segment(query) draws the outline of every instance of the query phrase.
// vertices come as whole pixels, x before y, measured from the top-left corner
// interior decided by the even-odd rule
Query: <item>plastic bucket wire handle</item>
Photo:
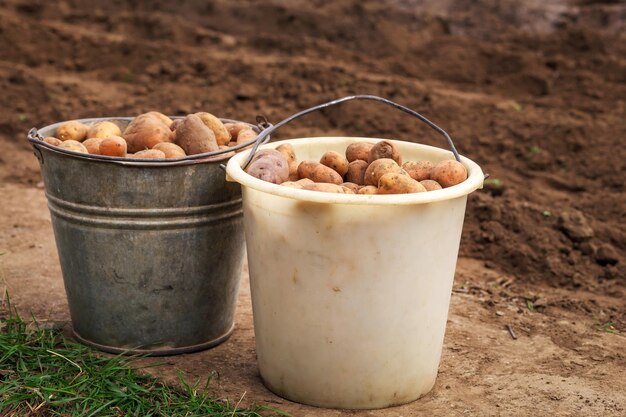
[[[468,170],[468,179],[461,184],[438,191],[397,195],[359,195],[324,193],[284,187],[254,178],[242,170],[253,151],[236,155],[228,162],[227,175],[241,184],[258,364],[261,377],[270,390],[288,399],[317,406],[356,409],[380,408],[410,402],[427,393],[434,386],[440,359],[467,198],[468,194],[482,186],[484,173],[476,163],[453,152],[430,146],[393,140],[404,159],[442,161],[456,155]],[[381,139],[344,137],[315,137],[281,141],[263,147],[291,143],[299,160],[316,159],[329,150],[343,152],[347,145],[356,141],[376,142]],[[348,100],[367,99],[384,102],[413,115],[413,111],[378,97],[368,96],[351,96],[306,110],[277,123],[269,132],[306,113]]]
[[[306,109],[291,116],[274,125],[269,125],[259,134],[246,162],[243,166],[244,170],[251,161],[259,146],[264,142],[266,137],[273,133],[274,131],[296,119],[313,112],[337,105],[346,102],[356,100],[370,100],[384,103],[411,115],[417,118],[439,133],[443,135],[447,141],[450,148],[453,153],[456,160],[460,162],[460,157],[450,136],[441,128],[416,111],[384,98],[378,96],[368,95],[353,95],[334,100]]]

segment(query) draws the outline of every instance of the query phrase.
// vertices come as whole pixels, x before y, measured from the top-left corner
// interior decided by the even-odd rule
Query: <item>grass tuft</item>
[[[10,305],[8,297],[4,308],[0,304],[0,416],[46,416],[169,416],[260,416],[262,411],[281,413],[268,407],[258,406],[248,409],[242,409],[225,401],[212,398],[207,394],[208,378],[205,384],[189,383],[179,371],[180,388],[166,385],[151,375],[139,372],[132,365],[136,358],[101,354],[85,346],[65,339],[59,331],[41,328],[36,323],[26,323]]]

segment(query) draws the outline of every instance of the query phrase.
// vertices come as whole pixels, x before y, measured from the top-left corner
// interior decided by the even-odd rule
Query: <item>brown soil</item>
[[[235,334],[227,343],[206,352],[169,358],[168,365],[151,371],[173,381],[175,367],[196,378],[219,373],[212,385],[217,394],[235,402],[270,404],[300,416],[361,415],[365,416],[434,415],[531,415],[548,412],[558,415],[623,415],[626,411],[625,345],[626,317],[626,152],[623,147],[626,134],[626,5],[613,1],[504,1],[488,0],[304,1],[227,2],[69,1],[56,2],[8,0],[0,3],[0,220],[0,272],[13,299],[23,311],[32,311],[39,320],[68,321],[68,311],[38,166],[24,137],[28,128],[74,118],[133,114],[154,109],[175,115],[203,109],[225,117],[253,120],[259,112],[275,122],[298,110],[343,95],[362,93],[382,95],[422,112],[447,129],[463,154],[478,162],[501,185],[491,184],[470,198],[438,384],[430,394],[410,405],[374,412],[343,412],[305,407],[281,399],[266,391],[257,377],[248,283],[243,282]],[[342,134],[397,138],[443,146],[440,138],[406,116],[372,103],[354,103],[315,114],[283,129],[278,137]],[[516,331],[514,341],[505,328],[508,323]]]

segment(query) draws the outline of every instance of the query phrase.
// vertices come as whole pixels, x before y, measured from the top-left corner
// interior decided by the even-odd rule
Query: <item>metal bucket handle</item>
[[[247,168],[258,148],[264,141],[266,137],[282,126],[300,117],[310,113],[336,105],[345,102],[355,100],[369,100],[381,102],[411,115],[417,118],[445,137],[452,152],[456,160],[460,162],[460,156],[450,136],[441,128],[419,113],[411,109],[384,98],[372,95],[352,95],[327,102],[304,110],[290,116],[274,125],[270,125],[257,136],[256,141],[245,163],[242,168]],[[264,119],[257,115],[257,122],[261,124]]]

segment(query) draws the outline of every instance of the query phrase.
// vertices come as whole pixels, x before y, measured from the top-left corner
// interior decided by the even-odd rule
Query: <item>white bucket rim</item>
[[[241,167],[246,161],[251,150],[236,154],[229,160],[226,168],[227,180],[237,182],[243,186],[269,194],[306,202],[320,203],[387,206],[392,205],[411,205],[431,203],[457,198],[467,195],[483,186],[484,174],[480,166],[468,158],[460,155],[461,161],[468,171],[468,178],[460,184],[440,190],[407,194],[369,195],[345,194],[330,193],[298,189],[279,185],[255,178],[244,171]],[[318,144],[329,143],[335,144],[339,141],[344,141],[347,145],[353,142],[377,142],[383,140],[392,142],[401,148],[408,146],[424,149],[424,151],[440,153],[443,159],[454,159],[453,153],[437,147],[404,141],[379,138],[335,136],[317,137],[296,138],[273,142],[259,147],[259,149],[273,149],[282,144],[309,143],[314,142]]]

